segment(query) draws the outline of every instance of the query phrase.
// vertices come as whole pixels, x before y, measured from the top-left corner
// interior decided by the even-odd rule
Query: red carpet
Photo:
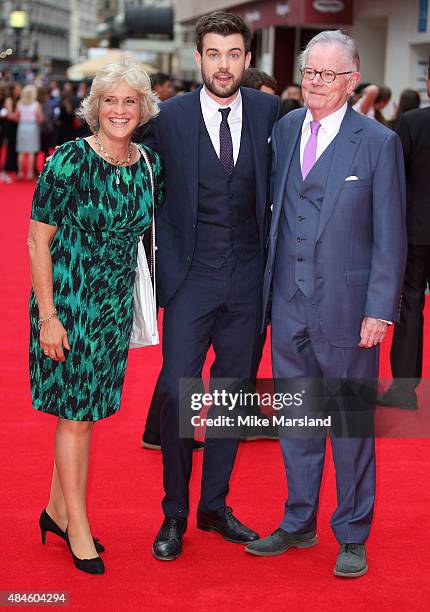
[[[151,544],[161,522],[161,454],[141,449],[140,441],[146,413],[160,363],[160,348],[131,351],[121,413],[97,425],[95,429],[89,490],[89,509],[94,532],[106,546],[106,574],[101,577],[84,575],[74,568],[64,544],[52,535],[43,547],[38,532],[37,517],[47,501],[52,462],[55,418],[35,412],[30,405],[27,358],[27,306],[29,279],[26,238],[33,185],[26,184],[0,185],[2,265],[1,282],[1,434],[2,498],[0,522],[0,591],[68,591],[72,610],[89,610],[256,610],[329,611],[340,610],[428,610],[430,605],[430,544],[430,441],[426,439],[378,440],[378,489],[374,526],[368,544],[369,574],[356,581],[342,581],[331,576],[338,548],[328,524],[335,502],[335,483],[329,455],[322,491],[319,518],[319,545],[307,550],[293,550],[276,558],[257,558],[246,554],[241,546],[224,542],[219,536],[196,531],[195,518],[202,455],[197,453],[192,481],[192,510],[182,558],[173,563],[159,563],[151,557]],[[242,443],[232,482],[229,502],[242,520],[264,535],[278,527],[283,509],[286,485],[277,442]],[[267,348],[260,375],[270,376],[269,354]],[[381,368],[388,377],[387,356],[389,341],[385,342]],[[425,375],[429,376],[430,364],[428,356]]]

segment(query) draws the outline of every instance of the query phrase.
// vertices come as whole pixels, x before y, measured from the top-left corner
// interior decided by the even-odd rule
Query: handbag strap
[[[155,190],[153,170],[147,153],[143,146],[139,144],[135,144],[143,157],[149,173],[151,186],[152,204],[152,212],[151,235],[151,242],[150,265],[150,273],[153,281],[154,297],[156,292],[155,269],[155,253],[156,249],[155,238]]]

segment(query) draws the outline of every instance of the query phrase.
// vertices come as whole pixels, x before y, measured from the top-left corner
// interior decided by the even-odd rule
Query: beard
[[[220,98],[228,98],[232,96],[239,90],[243,76],[243,72],[236,80],[232,74],[227,71],[219,71],[210,78],[205,72],[202,67],[202,77],[204,84],[208,90],[215,95]],[[228,75],[232,80],[231,84],[225,87],[217,85],[215,81],[215,77],[219,75]]]

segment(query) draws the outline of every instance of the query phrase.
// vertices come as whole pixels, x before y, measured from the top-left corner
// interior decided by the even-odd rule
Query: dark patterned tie
[[[232,108],[228,107],[227,108],[219,109],[222,117],[219,134],[220,138],[220,160],[226,170],[230,175],[232,172],[234,167],[233,148],[232,138],[229,124],[227,118]]]

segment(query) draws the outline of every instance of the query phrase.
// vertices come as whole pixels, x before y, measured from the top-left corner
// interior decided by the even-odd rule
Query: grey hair
[[[129,55],[125,54],[119,58],[118,62],[107,64],[98,71],[93,81],[89,95],[83,100],[80,106],[76,111],[76,115],[86,121],[92,132],[98,131],[99,127],[99,107],[100,99],[104,94],[113,89],[121,82],[124,82],[135,90],[139,94],[141,111],[139,126],[144,124],[159,114],[158,99],[156,95],[152,90],[150,78],[142,66],[140,62]]]
[[[305,49],[300,53],[299,58],[300,66],[302,67],[306,66],[309,52],[317,43],[332,44],[338,44],[344,47],[347,54],[353,65],[354,69],[358,71],[360,67],[360,60],[357,42],[352,38],[345,34],[340,30],[325,30],[314,36],[308,43]]]

